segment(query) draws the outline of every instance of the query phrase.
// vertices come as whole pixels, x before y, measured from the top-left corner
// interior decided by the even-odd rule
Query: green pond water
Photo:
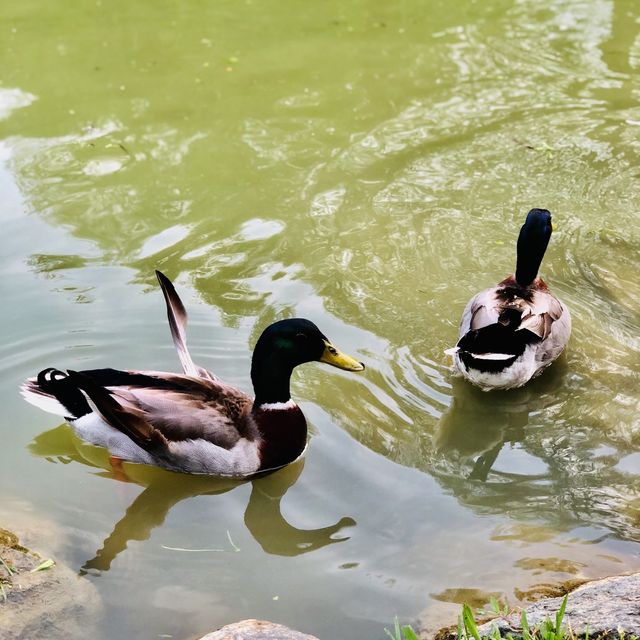
[[[88,577],[104,601],[104,614],[87,633],[96,638],[190,638],[246,616],[270,619],[325,638],[382,639],[395,616],[426,629],[455,621],[461,600],[480,605],[495,593],[512,603],[537,585],[640,569],[640,201],[640,15],[636,0],[362,1],[299,3],[282,0],[244,1],[5,0],[0,7],[0,250],[1,332],[0,506],[11,529],[11,513],[43,514],[57,530],[57,558]],[[263,479],[238,484],[126,466],[129,482],[111,471],[104,451],[79,443],[59,419],[23,403],[18,383],[48,366],[76,369],[103,367],[179,370],[154,269],[173,277],[190,313],[189,342],[195,361],[248,391],[251,348],[267,323],[293,315],[311,318],[332,341],[367,364],[363,374],[349,374],[316,363],[295,371],[291,390],[307,416],[312,436],[305,460]],[[514,393],[481,394],[453,377],[444,349],[455,344],[460,313],[472,294],[513,272],[517,231],[531,206],[551,209],[556,227],[541,272],[572,312],[574,327],[568,353],[537,381]]]

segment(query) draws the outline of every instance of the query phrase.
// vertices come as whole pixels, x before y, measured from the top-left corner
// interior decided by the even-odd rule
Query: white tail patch
[[[445,354],[453,357],[459,350],[459,348],[457,347],[453,347],[445,350],[444,351]]]
[[[29,381],[20,386],[20,392],[26,401],[42,410],[59,416],[73,418],[74,416],[69,415],[69,411],[53,396],[39,390]]]
[[[508,360],[514,358],[515,354],[490,353],[478,354],[472,353],[470,354],[474,359],[483,360],[488,360],[499,361]]]

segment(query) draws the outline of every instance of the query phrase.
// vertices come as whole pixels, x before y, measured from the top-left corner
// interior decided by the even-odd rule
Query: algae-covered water
[[[382,639],[394,618],[428,628],[455,621],[461,600],[480,606],[494,593],[513,603],[539,585],[640,569],[640,257],[640,14],[634,0],[359,1],[323,3],[83,0],[60,3],[6,0],[0,8],[0,274],[2,305],[0,456],[0,507],[46,514],[61,533],[58,558],[93,582],[104,602],[104,615],[88,633],[102,640],[118,637],[186,639],[244,617],[268,618],[325,638]],[[312,363],[295,370],[292,389],[311,426],[310,445],[304,462],[246,484],[187,477],[129,465],[126,478],[110,470],[105,452],[79,443],[59,419],[25,404],[16,391],[21,380],[48,366],[74,369],[103,367],[179,370],[153,270],[158,267],[173,278],[190,312],[189,342],[195,361],[248,391],[251,347],[268,322],[293,315],[311,318],[340,347],[366,363],[366,372],[352,375]],[[574,326],[569,352],[540,379],[516,393],[482,394],[453,378],[444,349],[455,344],[460,313],[469,296],[513,271],[517,231],[531,206],[551,209],[555,228],[541,273],[572,311]]]

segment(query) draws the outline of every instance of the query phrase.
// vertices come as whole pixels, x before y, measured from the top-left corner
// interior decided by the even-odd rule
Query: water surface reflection
[[[310,4],[301,12],[278,0],[266,12],[229,0],[205,4],[114,0],[71,15],[67,4],[8,3],[0,109],[3,131],[0,154],[6,246],[0,257],[5,293],[3,359],[2,483],[76,532],[78,544],[65,547],[73,565],[112,563],[96,583],[106,601],[109,620],[101,637],[195,633],[243,616],[274,617],[322,637],[379,638],[395,614],[408,621],[423,609],[498,592],[512,599],[534,583],[611,574],[637,565],[640,534],[640,285],[637,278],[640,61],[635,0],[500,0],[420,3],[353,0]],[[355,348],[368,367],[359,381],[312,367],[298,371],[292,384],[314,433],[301,478],[301,467],[238,486],[145,475],[132,483],[101,482],[78,463],[63,471],[24,451],[45,423],[14,392],[21,379],[53,363],[78,368],[107,366],[174,369],[175,359],[152,274],[157,267],[178,281],[191,315],[189,344],[203,364],[231,383],[249,390],[249,347],[265,324],[291,314],[310,316],[336,343]],[[456,323],[468,298],[513,270],[515,238],[523,212],[534,206],[549,207],[558,226],[543,264],[543,275],[571,309],[575,327],[566,358],[521,392],[482,395],[452,379],[442,352],[456,340]],[[61,461],[78,459],[64,432],[47,448],[39,435],[36,449]],[[175,548],[223,548],[233,555],[177,552],[152,545],[154,537]],[[246,553],[233,553],[226,530]],[[136,555],[134,539],[152,536]],[[110,474],[103,459],[94,463],[97,472]],[[307,597],[310,583],[320,597]]]
[[[600,434],[583,424],[573,416],[567,418],[554,390],[567,374],[566,361],[562,359],[544,375],[523,389],[495,394],[483,393],[455,379],[453,403],[444,413],[435,430],[433,445],[439,454],[432,458],[430,472],[464,504],[480,514],[507,513],[512,518],[530,522],[543,522],[557,530],[567,530],[580,525],[602,527],[598,540],[611,536],[626,540],[640,541],[637,477],[639,472],[633,463],[626,467],[624,461],[632,458],[627,447],[613,446],[604,433]],[[549,423],[554,425],[553,433],[544,425]]]
[[[148,466],[125,463],[122,470],[110,468],[105,451],[79,441],[65,424],[36,436],[29,448],[33,453],[51,460],[66,463],[74,461],[106,470],[98,473],[119,481],[137,483],[145,488],[127,508],[125,515],[120,519],[93,558],[83,563],[80,574],[107,572],[116,557],[127,548],[128,542],[148,540],[153,529],[163,524],[169,512],[177,503],[197,496],[222,494],[246,483],[241,481],[175,473]],[[280,503],[287,491],[298,479],[304,468],[304,458],[277,472],[251,480],[252,488],[244,516],[245,526],[266,553],[283,556],[296,556],[316,550],[328,545],[349,540],[349,536],[336,536],[343,528],[356,526],[354,518],[344,517],[333,525],[312,529],[300,529],[288,523],[281,512]],[[229,538],[229,543],[234,547],[233,541]]]

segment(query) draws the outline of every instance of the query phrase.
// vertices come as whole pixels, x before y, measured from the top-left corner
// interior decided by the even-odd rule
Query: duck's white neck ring
[[[287,402],[283,402],[263,403],[257,406],[258,410],[272,411],[281,410],[287,410],[295,408],[297,406],[293,399],[289,399]]]

